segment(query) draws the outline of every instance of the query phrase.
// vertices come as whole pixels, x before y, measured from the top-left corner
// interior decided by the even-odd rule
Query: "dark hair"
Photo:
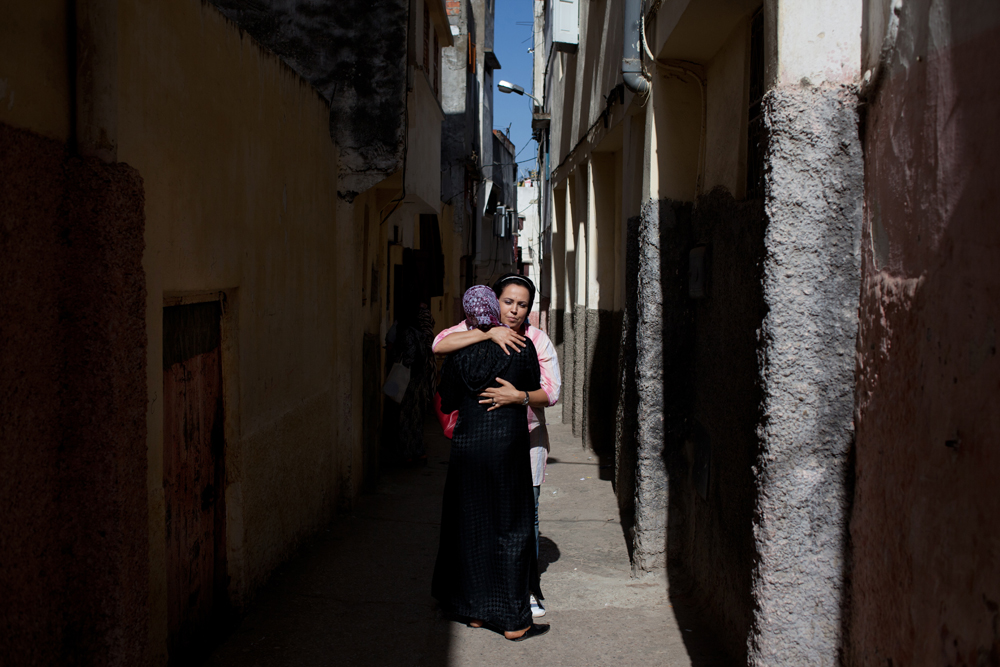
[[[531,280],[525,276],[514,273],[509,273],[502,276],[494,283],[492,288],[498,299],[500,298],[505,287],[511,284],[517,284],[526,288],[529,293],[528,310],[530,314],[532,308],[536,290],[535,286]]]

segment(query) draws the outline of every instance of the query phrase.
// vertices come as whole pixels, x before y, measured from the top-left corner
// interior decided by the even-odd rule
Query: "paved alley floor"
[[[610,480],[603,482],[597,456],[583,448],[567,425],[550,425],[552,452],[540,503],[542,589],[548,614],[538,621],[552,625],[547,635],[517,644],[488,629],[473,629],[444,617],[430,593],[432,571],[437,549],[441,500],[450,446],[435,423],[426,428],[429,457],[427,468],[386,471],[374,493],[362,496],[352,513],[341,516],[287,564],[279,568],[257,596],[243,621],[207,661],[206,665],[253,667],[344,665],[455,667],[529,665],[544,667],[591,665],[633,665],[702,666],[720,664],[701,655],[690,630],[678,627],[662,575],[633,579]]]

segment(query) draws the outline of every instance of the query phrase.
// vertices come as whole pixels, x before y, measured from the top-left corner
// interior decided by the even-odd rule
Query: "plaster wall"
[[[738,23],[725,43],[706,68],[706,118],[704,175],[702,192],[707,193],[720,186],[725,188],[737,199],[742,199],[745,193],[747,126],[749,50],[749,22],[745,19]]]
[[[410,0],[343,0],[334,3],[306,4],[291,0],[265,0],[249,3],[233,0],[215,0],[212,4],[311,84],[330,105],[328,131],[340,150],[340,191],[348,200],[395,173],[402,165],[405,140],[406,94],[408,89],[407,64],[416,58],[415,33],[419,19],[410,14],[421,4]],[[434,2],[430,4],[441,44],[452,43],[443,15]]]
[[[620,4],[607,0],[580,3],[580,42],[576,53],[553,52],[549,55],[546,67],[547,84],[544,102],[551,116],[550,132],[551,164],[553,171],[566,159],[606,108],[606,99],[620,82],[620,67],[622,48],[622,10]],[[562,177],[554,177],[558,183]]]
[[[576,340],[575,328],[577,323],[574,318],[578,275],[576,270],[577,260],[577,241],[576,237],[577,227],[575,221],[577,202],[576,181],[578,177],[574,174],[570,174],[565,181],[563,213],[563,232],[561,236],[564,252],[562,301],[563,321],[563,347],[559,358],[563,360],[561,367],[563,386],[560,402],[562,406],[562,419],[564,424],[573,424],[575,397],[574,393]]]
[[[453,12],[450,18],[459,33],[453,37],[455,45],[442,49],[442,86],[441,101],[444,117],[441,127],[440,157],[441,161],[441,200],[447,205],[453,206],[454,214],[452,220],[453,229],[466,243],[470,239],[475,215],[471,194],[467,192],[469,170],[471,166],[471,158],[480,134],[479,86],[476,76],[468,70],[469,41],[474,40],[475,28],[471,6],[466,1],[449,10]],[[461,251],[459,258],[466,253]]]
[[[751,665],[835,665],[841,643],[850,455],[854,435],[852,417],[854,373],[851,352],[856,341],[862,182],[861,146],[858,138],[855,90],[840,86],[806,87],[797,86],[774,89],[765,96],[765,118],[769,134],[768,167],[765,190],[767,222],[762,284],[767,312],[761,327],[762,426],[760,430],[761,449],[754,472],[759,495],[754,533],[757,560],[752,587],[756,608],[749,649]]]
[[[408,197],[417,197],[426,208],[425,213],[441,213],[441,187],[442,123],[444,116],[439,102],[427,78],[421,70],[413,70],[414,87],[409,93],[408,115],[409,119],[406,154],[406,189]]]
[[[620,339],[620,316],[614,312],[618,281],[616,255],[619,245],[617,238],[620,233],[620,175],[618,171],[618,153],[596,152],[590,156],[592,197],[588,234],[591,240],[588,246],[588,285],[585,342],[585,363],[576,371],[584,378],[582,397],[582,429],[585,444],[607,460],[613,458],[615,403],[607,397],[618,395],[617,350]]]
[[[361,357],[361,350],[335,348],[337,322],[350,321],[355,294],[342,304],[342,285],[360,260],[353,224],[336,216],[338,156],[327,130],[328,105],[306,82],[238,30],[211,6],[191,1],[159,6],[138,0],[119,2],[119,158],[142,172],[146,187],[146,251],[142,262],[147,278],[146,328],[149,339],[147,388],[152,646],[162,652],[166,637],[166,583],[164,577],[163,425],[162,406],[162,310],[165,296],[192,291],[228,290],[233,328],[223,333],[226,395],[227,535],[231,597],[239,606],[297,544],[332,515],[340,491],[355,486],[340,461],[353,462],[354,456],[337,456],[354,445],[352,402],[361,410],[349,357]]]
[[[817,5],[782,1],[776,2],[776,33],[774,42],[777,58],[773,81],[776,86],[807,84],[812,85],[857,83],[860,78],[861,47],[860,30],[864,0],[838,0]]]
[[[128,166],[72,156],[64,143],[0,122],[0,338],[4,344],[0,376],[0,456],[0,501],[5,509],[0,544],[5,565],[0,569],[0,654],[7,665],[71,664],[134,665],[149,661],[145,417],[145,283],[142,270],[143,184],[140,175]],[[19,59],[5,61],[8,71],[31,72],[30,49]]]
[[[565,214],[566,200],[565,188],[552,190],[550,199],[551,203],[551,254],[548,261],[551,268],[550,279],[550,303],[547,333],[552,341],[560,364],[561,379],[563,383],[559,405],[547,411],[547,419],[554,423],[568,423],[565,419],[568,388],[567,372],[573,372],[568,366],[565,349],[566,329],[565,294],[565,283],[567,279],[565,270],[566,262]]]
[[[67,49],[73,44],[68,33],[69,20],[66,3],[47,0],[39,2],[11,4],[4,7],[0,27],[0,123],[30,130],[48,138],[66,141],[71,135],[73,101],[70,92],[70,55]]]
[[[1000,137],[995,119],[1000,90],[992,69],[1000,56],[1000,11],[994,3],[912,1],[898,7],[897,27],[886,26],[890,2],[866,3],[866,68],[883,70],[869,94],[865,124],[865,188],[860,325],[856,355],[856,470],[851,531],[853,566],[845,663],[851,665],[978,665],[996,662],[1000,647],[997,627],[1000,596],[997,478],[1000,471],[998,398],[1000,370],[996,336],[1000,298],[1000,233],[995,222],[1000,209],[996,186]]]
[[[649,148],[656,153],[651,161],[655,166],[655,178],[651,175],[656,184],[655,199],[669,199],[677,201],[693,201],[697,195],[700,167],[700,158],[702,135],[702,103],[700,85],[687,76],[658,69],[654,78],[652,95],[654,133]]]
[[[593,248],[588,232],[588,227],[593,218],[592,163],[588,159],[576,172],[574,182],[576,195],[573,208],[576,233],[574,238],[575,248],[575,270],[573,309],[573,365],[572,384],[568,384],[566,388],[572,388],[572,426],[574,435],[584,438],[586,406],[584,397],[586,384],[588,380],[587,373],[594,349],[587,347],[587,300],[590,283],[588,251]]]

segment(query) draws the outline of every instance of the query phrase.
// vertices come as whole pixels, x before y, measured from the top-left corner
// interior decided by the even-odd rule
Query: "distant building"
[[[493,130],[494,71],[502,67],[493,50],[494,0],[448,0],[448,14],[455,45],[444,50],[445,74],[442,104],[445,114],[441,151],[442,187],[441,199],[447,204],[443,223],[448,269],[444,301],[439,312],[446,314],[443,320],[438,317],[437,327],[442,328],[462,319],[461,296],[471,285],[486,283],[515,265],[505,213],[497,218],[498,206],[501,212],[513,210],[515,193],[506,184],[514,178],[508,174],[513,163],[513,148],[508,138],[497,139]]]
[[[531,279],[537,287],[543,284],[541,273],[544,259],[542,231],[539,222],[539,196],[540,190],[535,180],[529,178],[521,181],[517,188],[519,228],[518,233],[519,271]],[[540,326],[540,316],[547,311],[549,296],[539,289],[529,317],[534,326]]]

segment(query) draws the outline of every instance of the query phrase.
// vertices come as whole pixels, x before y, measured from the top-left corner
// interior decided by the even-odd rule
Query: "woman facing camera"
[[[544,480],[548,453],[550,449],[544,408],[555,405],[559,399],[561,388],[561,376],[555,349],[549,337],[541,330],[528,324],[528,316],[531,311],[536,291],[533,282],[525,276],[509,273],[498,279],[492,287],[500,303],[500,322],[506,326],[494,327],[486,331],[470,326],[464,321],[441,332],[433,342],[433,351],[439,355],[448,354],[482,341],[491,340],[507,352],[525,347],[525,339],[531,340],[537,357],[541,375],[541,389],[530,392],[527,406],[530,441],[530,466],[534,488],[534,529],[537,549],[539,535],[538,522],[538,502],[541,485]],[[499,387],[489,388],[483,393],[482,401],[492,400],[504,405],[522,401],[522,395],[516,389],[501,382]],[[531,597],[533,617],[542,617],[546,613],[541,601]]]
[[[431,590],[446,611],[469,619],[472,627],[488,624],[504,632],[506,639],[519,641],[545,633],[549,626],[533,625],[530,597],[541,598],[534,529],[534,502],[530,467],[527,413],[523,407],[541,384],[537,356],[530,341],[511,355],[488,339],[459,349],[446,359],[439,388],[444,412],[458,410],[459,418],[454,431],[443,503],[439,550]],[[491,288],[476,285],[462,297],[468,324],[480,331],[501,327],[499,303]],[[486,390],[503,386],[519,393],[520,400],[510,402],[482,397]]]

